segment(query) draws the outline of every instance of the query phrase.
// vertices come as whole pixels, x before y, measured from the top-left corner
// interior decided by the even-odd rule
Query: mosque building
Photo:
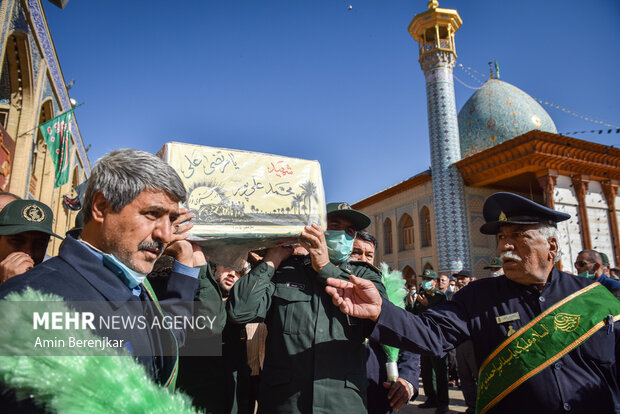
[[[25,199],[36,199],[50,206],[54,214],[54,231],[61,236],[73,226],[77,212],[67,207],[65,197],[76,197],[75,188],[89,176],[91,168],[77,124],[74,117],[71,126],[72,139],[70,143],[69,162],[70,173],[67,184],[54,188],[54,164],[38,126],[73,107],[51,36],[41,0],[2,0],[0,4],[0,39],[2,68],[0,78],[0,191],[11,192]],[[52,238],[47,252],[54,255],[58,249],[60,240]],[[62,8],[67,0],[51,1]]]
[[[584,249],[593,249],[608,255],[612,268],[620,263],[619,222],[620,197],[617,192],[620,179],[620,149],[560,135],[552,119],[536,100],[515,86],[499,79],[499,70],[469,98],[457,114],[455,105],[452,69],[456,61],[455,34],[463,22],[456,10],[438,8],[437,0],[431,0],[426,11],[415,16],[408,30],[419,45],[420,62],[426,81],[431,157],[431,169],[419,173],[408,179],[357,202],[353,206],[373,218],[369,231],[377,237],[379,243],[376,254],[377,262],[384,262],[394,269],[399,269],[410,282],[427,267],[446,274],[467,268],[477,277],[488,277],[489,271],[484,269],[496,252],[496,237],[481,234],[479,230],[483,222],[482,207],[486,197],[497,191],[514,192],[554,209],[571,214],[571,219],[558,225],[562,255],[559,267],[574,273],[573,264],[578,252]]]

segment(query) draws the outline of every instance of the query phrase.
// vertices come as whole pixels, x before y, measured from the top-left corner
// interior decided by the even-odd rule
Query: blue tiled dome
[[[555,125],[548,113],[530,96],[516,87],[497,79],[489,79],[483,86],[474,93],[459,112],[458,119],[461,153],[462,159],[533,130],[539,130],[554,133],[558,133]]]

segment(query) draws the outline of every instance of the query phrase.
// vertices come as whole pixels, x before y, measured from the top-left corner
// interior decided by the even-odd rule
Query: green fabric
[[[552,306],[508,338],[494,351],[489,355],[480,367],[478,386],[477,413],[484,413],[523,382],[536,374],[582,343],[604,325],[610,314],[616,319],[620,318],[620,302],[602,285],[594,283]]]
[[[380,266],[382,283],[385,287],[388,300],[397,307],[404,308],[404,301],[406,294],[405,282],[400,271],[390,271],[388,265],[385,263],[381,263]],[[398,361],[399,349],[397,348],[386,345],[381,345],[387,357],[388,361]]]
[[[261,263],[236,283],[229,298],[229,317],[239,323],[265,321],[268,331],[264,369],[262,373],[259,409],[261,413],[333,413],[334,407],[338,407],[339,413],[358,413],[366,411],[365,405],[367,384],[365,364],[366,354],[364,339],[370,331],[370,326],[365,321],[349,318],[333,305],[331,297],[325,293],[326,279],[332,277],[348,280],[350,273],[372,281],[385,298],[385,291],[376,268],[360,262],[344,263],[338,266],[329,263],[318,273],[313,270],[309,256],[293,256],[281,264],[277,272],[265,263]]]
[[[70,167],[70,151],[72,136],[70,127],[73,119],[73,110],[69,110],[46,122],[39,127],[47,146],[55,168],[55,175],[54,188],[59,187],[68,182]]]

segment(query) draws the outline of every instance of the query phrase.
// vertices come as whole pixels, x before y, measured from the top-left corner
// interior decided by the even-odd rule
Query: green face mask
[[[325,232],[325,237],[328,250],[328,254],[331,262],[335,264],[339,264],[345,262],[349,257],[352,251],[354,239],[344,231],[338,230],[329,230]]]
[[[594,274],[596,273],[591,273],[586,270],[587,271],[582,272],[577,275],[580,277],[584,277],[588,279],[594,279],[596,275]]]
[[[423,280],[420,285],[423,290],[427,291],[431,290],[433,286],[432,285],[432,281],[430,280]]]

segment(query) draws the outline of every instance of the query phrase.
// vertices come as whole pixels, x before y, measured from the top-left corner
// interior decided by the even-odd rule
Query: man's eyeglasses
[[[584,261],[578,261],[574,263],[575,267],[583,267],[588,265],[591,263]]]

